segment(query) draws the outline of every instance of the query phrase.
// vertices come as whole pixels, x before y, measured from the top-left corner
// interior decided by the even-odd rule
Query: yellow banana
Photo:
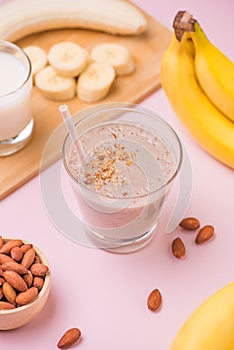
[[[201,89],[196,79],[193,56],[190,49],[187,49],[187,33],[185,33],[179,42],[174,34],[171,44],[163,55],[161,67],[161,82],[167,96],[175,112],[185,126],[200,145],[202,147],[215,158],[234,169],[234,123],[229,119],[220,111],[214,106]]]
[[[234,350],[234,281],[212,295],[197,308],[185,322],[178,332],[169,350]]]
[[[234,122],[234,63],[226,56],[214,45],[210,42],[198,22],[194,19],[192,27],[194,31],[188,32],[193,41],[195,46],[195,68],[197,77],[200,84],[206,94],[216,106],[218,108],[228,117]]]

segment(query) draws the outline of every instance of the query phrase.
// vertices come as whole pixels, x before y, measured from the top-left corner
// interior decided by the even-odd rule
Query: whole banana
[[[218,160],[234,169],[234,123],[221,112],[215,106],[208,98],[201,89],[197,81],[192,51],[187,42],[188,37],[186,32],[180,42],[175,34],[170,45],[164,54],[161,66],[161,83],[172,107],[182,122],[199,144],[209,153]]]
[[[129,2],[124,0],[42,0],[38,1],[34,0],[12,0],[0,5],[0,39],[6,40],[15,41],[27,35],[45,30],[67,28],[78,28],[98,30],[113,34],[128,35],[133,35],[143,32],[147,26],[147,22],[143,13],[136,7]]]
[[[216,292],[216,293],[212,295],[197,308],[185,322],[176,335],[170,348],[170,350],[233,350],[234,348],[234,282],[232,282]]]
[[[234,122],[234,63],[226,56],[214,45],[209,40],[202,29],[199,23],[195,20],[192,20],[192,25],[189,31],[189,35],[192,39],[195,46],[195,68],[197,77],[200,84],[206,94],[216,106],[218,108]],[[192,15],[187,14],[186,19],[187,23],[191,21]]]

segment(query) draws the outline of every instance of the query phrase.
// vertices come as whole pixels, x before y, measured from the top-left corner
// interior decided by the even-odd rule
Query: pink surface
[[[179,229],[170,235],[163,234],[168,205],[164,212],[158,233],[150,245],[138,252],[126,255],[115,255],[100,250],[83,247],[67,239],[53,226],[44,210],[40,195],[39,177],[37,177],[1,202],[0,209],[0,233],[4,236],[18,236],[30,241],[42,249],[49,259],[52,270],[52,290],[46,307],[36,319],[28,325],[20,329],[0,333],[1,350],[27,350],[56,349],[57,342],[64,330],[77,325],[82,331],[82,341],[72,348],[86,350],[152,349],[168,350],[171,342],[182,323],[203,300],[216,290],[233,280],[233,269],[234,223],[233,216],[234,190],[233,171],[213,159],[198,146],[183,127],[172,110],[163,91],[159,90],[141,103],[146,107],[151,108],[160,113],[175,129],[186,145],[191,158],[193,169],[193,190],[192,199],[186,215],[198,216],[202,224],[211,224],[215,226],[216,235],[214,240],[202,246],[194,246],[194,233],[184,233]],[[186,9],[196,16],[212,41],[231,58],[234,59],[233,44],[233,21],[234,3],[230,0],[217,1],[203,0],[180,1],[165,0],[158,2],[147,0],[135,0],[136,3],[161,22],[171,28],[173,17],[178,9]],[[175,259],[170,253],[170,244],[174,237],[179,235],[183,238],[187,247],[187,258],[182,261]],[[164,302],[159,313],[153,313],[148,310],[146,304],[147,295],[155,288],[160,288]]]

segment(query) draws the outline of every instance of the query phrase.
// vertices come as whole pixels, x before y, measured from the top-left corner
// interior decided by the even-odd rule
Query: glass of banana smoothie
[[[9,42],[0,40],[0,111],[0,156],[4,156],[12,154],[24,147],[31,137],[33,129],[33,120],[31,106],[31,92],[32,88],[31,69],[31,64],[29,59],[25,53],[17,46]]]
[[[140,249],[148,243],[154,236],[162,208],[173,182],[179,171],[182,159],[182,149],[180,141],[173,129],[160,117],[153,112],[137,105],[122,103],[102,104],[102,108],[95,112],[87,110],[87,115],[75,125],[79,136],[78,140],[80,153],[68,134],[65,139],[63,147],[63,164],[76,198],[81,215],[81,219],[87,234],[95,246],[115,252],[129,252]]]

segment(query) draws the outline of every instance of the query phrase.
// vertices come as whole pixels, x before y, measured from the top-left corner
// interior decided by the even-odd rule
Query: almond
[[[16,292],[14,288],[7,282],[5,282],[2,287],[2,290],[4,295],[8,302],[14,305],[15,305],[16,301]]]
[[[7,254],[9,254],[12,248],[13,248],[17,246],[21,246],[23,243],[23,241],[18,239],[13,239],[15,240],[11,240],[3,244],[3,245],[0,250],[0,253]]]
[[[44,279],[41,277],[36,276],[35,278],[34,276],[33,282],[33,286],[40,290],[41,290],[44,284]]]
[[[40,277],[45,276],[48,271],[48,267],[45,265],[41,263],[35,263],[31,266],[30,270],[33,275],[36,276]]]
[[[178,237],[174,239],[172,243],[172,252],[175,257],[179,259],[183,259],[185,257],[186,251],[185,246],[181,238],[179,237]]]
[[[29,249],[30,249],[34,246],[31,245],[33,244],[27,243],[23,245],[22,244],[21,249],[24,255]]]
[[[150,311],[155,311],[159,310],[160,307],[162,303],[162,299],[160,291],[158,289],[154,289],[149,295],[147,299],[147,303],[148,309],[152,310]]]
[[[180,222],[179,226],[183,228],[183,229],[190,230],[195,230],[200,227],[200,223],[199,220],[193,217],[187,217],[189,218],[185,218]]]
[[[3,276],[8,283],[14,288],[19,291],[26,291],[28,288],[26,283],[22,277],[16,272],[11,270],[6,270],[3,274]]]
[[[34,261],[34,263],[41,263],[40,259],[38,255],[36,255]]]
[[[7,310],[14,309],[15,307],[14,305],[8,302],[2,301],[0,301],[0,310]]]
[[[22,260],[21,263],[24,267],[28,269],[32,264],[34,262],[35,256],[35,252],[34,248],[30,248],[24,255]]]
[[[18,294],[16,298],[16,303],[20,306],[25,305],[31,302],[37,297],[38,293],[38,289],[36,287],[32,287],[27,290]]]
[[[2,236],[0,234],[0,249],[1,249],[4,243]]]
[[[18,262],[21,261],[21,260],[23,256],[23,252],[21,248],[19,247],[15,247],[11,250],[10,254],[13,259]]]
[[[0,275],[1,277],[4,271],[2,267],[1,266],[0,264]]]
[[[28,271],[28,273],[23,276],[23,278],[26,283],[29,289],[32,285],[33,283],[33,276],[31,272],[32,271]]]
[[[0,301],[2,299],[3,295],[2,287],[0,287]]]
[[[214,227],[210,225],[207,225],[200,229],[195,239],[195,243],[197,244],[201,244],[212,238],[214,235]]]
[[[0,252],[0,264],[4,264],[3,263],[11,261],[12,263],[14,261],[11,257],[5,254],[1,254]]]
[[[77,341],[78,341],[81,335],[81,333],[79,329],[77,328],[72,328],[65,332],[57,344],[58,348],[62,349],[66,349],[72,346]]]
[[[2,286],[5,281],[6,280],[2,277],[0,277],[0,286]]]
[[[15,271],[19,274],[26,274],[28,271],[25,267],[18,263],[14,261],[8,261],[10,262],[6,262],[2,264],[2,268],[5,270],[10,270]]]

